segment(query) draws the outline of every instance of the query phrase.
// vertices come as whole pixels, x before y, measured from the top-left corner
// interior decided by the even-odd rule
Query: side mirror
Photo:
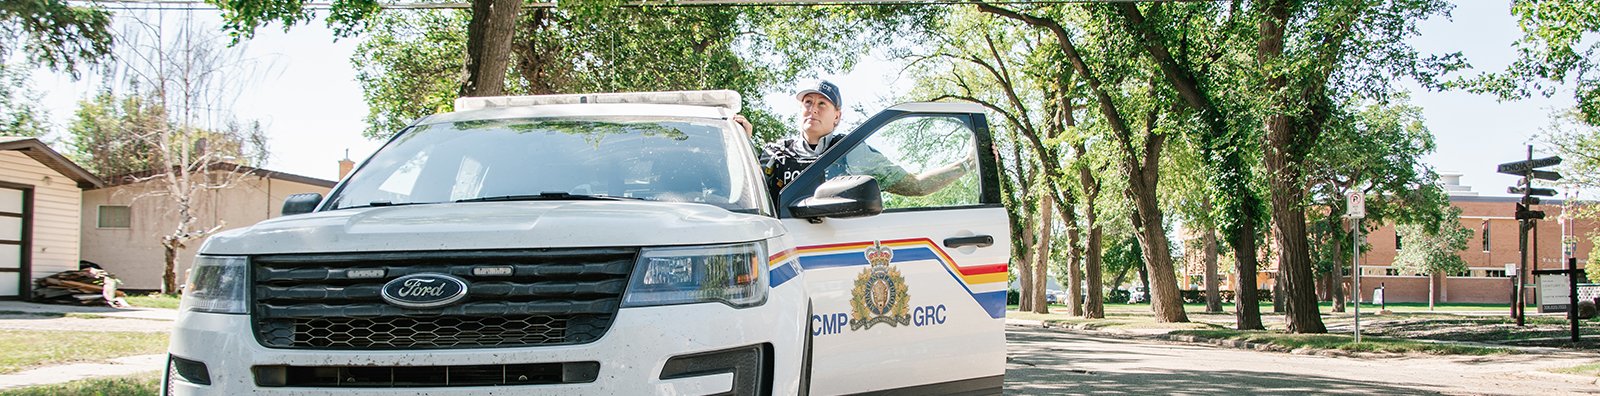
[[[284,202],[281,211],[281,215],[285,216],[301,214],[313,212],[323,199],[322,195],[318,193],[301,193],[288,196]]]
[[[790,206],[789,210],[797,217],[810,219],[814,222],[823,217],[840,218],[865,217],[880,214],[883,210],[881,190],[876,179],[870,176],[852,175],[832,178],[820,185],[812,196],[801,200]]]

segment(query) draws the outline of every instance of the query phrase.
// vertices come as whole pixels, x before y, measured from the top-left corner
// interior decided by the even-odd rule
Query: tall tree
[[[1216,92],[1241,92],[1251,85],[1241,75],[1236,55],[1247,31],[1239,1],[1227,3],[1208,2],[1185,5],[1175,12],[1168,12],[1162,3],[1149,6],[1150,19],[1135,3],[1116,4],[1115,12],[1120,21],[1119,28],[1138,39],[1144,52],[1157,64],[1161,75],[1199,120],[1200,129],[1187,138],[1199,147],[1211,197],[1207,200],[1217,204],[1218,213],[1193,216],[1199,219],[1212,219],[1223,232],[1234,254],[1239,281],[1235,326],[1240,329],[1262,329],[1256,292],[1255,275],[1259,266],[1257,241],[1261,233],[1258,225],[1262,217],[1262,199],[1254,185],[1252,132],[1247,121],[1254,117],[1247,104],[1225,102]]]
[[[13,51],[22,49],[30,61],[43,65],[52,70],[64,71],[76,77],[82,65],[96,63],[112,51],[113,41],[110,12],[98,7],[75,6],[64,0],[9,0],[0,3],[0,63],[9,58]]]
[[[30,86],[26,68],[9,66],[0,61],[0,136],[42,136],[49,130],[48,112],[39,105],[42,95]]]
[[[1400,239],[1405,242],[1395,258],[1394,268],[1404,274],[1414,273],[1427,275],[1429,279],[1429,310],[1433,309],[1437,293],[1434,286],[1446,275],[1463,272],[1468,269],[1466,263],[1457,253],[1467,248],[1466,244],[1473,232],[1461,225],[1459,218],[1460,209],[1451,207],[1443,217],[1434,222],[1397,225],[1396,230]]]
[[[1121,152],[1119,161],[1131,184],[1124,192],[1135,206],[1130,218],[1135,225],[1147,267],[1153,282],[1150,292],[1157,322],[1188,322],[1178,291],[1170,249],[1157,194],[1158,170],[1161,151],[1167,136],[1157,131],[1155,110],[1147,111],[1143,131],[1136,131],[1128,122],[1111,91],[1111,87],[1103,81],[1102,75],[1107,70],[1091,70],[1069,32],[1058,20],[1029,14],[986,3],[979,3],[978,8],[984,12],[1019,21],[1051,33],[1058,48],[1079,77],[1084,80]]]
[[[1310,204],[1323,209],[1311,212],[1312,257],[1328,278],[1336,312],[1343,312],[1343,269],[1350,268],[1350,229],[1343,219],[1346,210],[1344,198],[1355,191],[1367,197],[1366,216],[1362,223],[1368,232],[1383,224],[1400,223],[1436,222],[1449,205],[1448,198],[1436,182],[1436,175],[1423,159],[1435,149],[1433,136],[1424,125],[1420,108],[1406,103],[1407,95],[1396,95],[1386,102],[1360,103],[1348,101],[1340,107],[1328,124],[1326,131],[1306,160],[1306,175]]]
[[[1459,81],[1474,91],[1495,93],[1507,100],[1523,98],[1536,94],[1548,97],[1556,93],[1561,86],[1570,83],[1574,85],[1573,97],[1576,110],[1576,119],[1591,126],[1600,126],[1600,41],[1596,41],[1600,28],[1600,4],[1589,0],[1512,0],[1510,4],[1510,12],[1517,17],[1523,36],[1513,45],[1519,55],[1503,72],[1490,73]]]

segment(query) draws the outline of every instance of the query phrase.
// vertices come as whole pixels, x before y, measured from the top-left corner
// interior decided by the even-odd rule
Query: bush
[[[1127,303],[1129,298],[1129,291],[1119,289],[1115,289],[1108,292],[1105,298],[1105,303],[1113,303],[1120,304]]]
[[[1180,290],[1180,294],[1185,304],[1201,304],[1206,302],[1204,290]],[[1230,304],[1235,302],[1235,293],[1231,290],[1219,290],[1219,297],[1222,303]],[[1258,290],[1257,293],[1258,300],[1269,303],[1272,299],[1271,294],[1271,290]]]
[[[1007,289],[1007,305],[1020,305],[1020,295],[1017,290]]]

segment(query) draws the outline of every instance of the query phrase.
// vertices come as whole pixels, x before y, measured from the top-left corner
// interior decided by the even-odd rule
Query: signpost
[[[1565,269],[1540,270],[1533,272],[1538,276],[1539,288],[1539,308],[1541,313],[1552,312],[1566,312],[1571,326],[1571,341],[1577,344],[1580,340],[1577,312],[1577,287],[1578,279],[1584,275],[1584,271],[1578,268],[1576,258],[1568,258]]]
[[[1359,255],[1360,249],[1361,220],[1365,217],[1364,194],[1358,190],[1353,190],[1347,194],[1347,217],[1351,218],[1353,243],[1352,265],[1353,269],[1352,277],[1354,300],[1354,342],[1361,343],[1360,316],[1361,294],[1362,290],[1360,286],[1361,271],[1359,265],[1360,259]]]
[[[1525,315],[1526,284],[1522,275],[1529,273],[1528,262],[1528,238],[1530,229],[1534,230],[1535,245],[1537,245],[1535,222],[1545,217],[1544,211],[1531,210],[1540,202],[1536,196],[1554,196],[1557,192],[1552,189],[1534,187],[1534,180],[1558,181],[1563,177],[1557,172],[1537,169],[1560,164],[1563,158],[1556,156],[1534,159],[1532,145],[1527,148],[1527,160],[1499,164],[1497,168],[1498,173],[1508,174],[1523,177],[1516,185],[1508,188],[1509,193],[1522,195],[1521,201],[1516,204],[1514,216],[1519,222],[1519,246],[1521,267],[1512,278],[1514,283],[1514,294],[1512,300],[1512,313],[1519,327],[1524,325]],[[1537,267],[1537,248],[1534,249],[1535,263]]]

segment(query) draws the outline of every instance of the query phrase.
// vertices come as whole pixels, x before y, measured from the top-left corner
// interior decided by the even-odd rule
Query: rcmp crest
[[[869,329],[877,324],[886,324],[892,327],[911,324],[911,316],[909,312],[909,298],[907,286],[901,273],[890,264],[893,257],[893,250],[875,241],[873,246],[864,252],[870,265],[857,276],[852,293],[850,326],[851,330]]]

